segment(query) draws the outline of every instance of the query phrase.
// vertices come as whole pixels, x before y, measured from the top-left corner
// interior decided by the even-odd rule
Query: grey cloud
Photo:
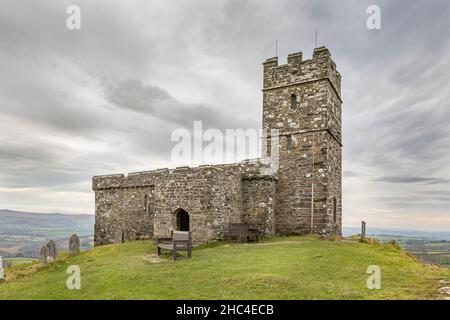
[[[346,177],[356,177],[360,176],[360,174],[354,171],[350,170],[344,170],[343,172],[343,176]]]
[[[417,192],[417,194],[423,195],[424,194],[439,195],[446,196],[450,197],[450,190],[422,190]]]
[[[73,59],[85,66],[93,73],[101,73],[107,68],[112,76],[129,72],[137,72],[142,65],[151,57],[154,50],[135,31],[140,28],[139,19],[132,19],[133,8],[123,3],[110,4],[110,2],[81,0],[76,3],[81,8],[82,16],[82,29],[78,31],[71,31],[66,28],[66,8],[74,1],[64,0],[49,4],[44,1],[18,1],[2,1],[2,9],[0,13],[0,35],[3,40],[0,45],[3,53],[8,53],[31,60],[37,64],[41,58],[50,55]]]
[[[436,206],[436,203],[422,203],[417,201],[411,202],[391,201],[393,202],[387,202],[386,201],[385,206],[389,208],[400,209],[409,209],[407,210],[414,209],[419,209],[419,208],[423,210],[424,208],[429,209],[434,206]],[[407,215],[405,215],[405,218],[407,218]]]
[[[425,195],[419,193],[415,195],[401,196],[396,197],[394,196],[378,197],[374,197],[373,200],[389,204],[394,203],[410,203],[412,206],[422,204],[428,204],[432,203],[436,204],[436,199],[437,201],[450,202],[450,196],[441,196]]]
[[[431,184],[437,184],[446,183],[450,182],[450,179],[433,178],[423,177],[410,177],[404,176],[406,177],[381,177],[373,179],[374,181],[381,182],[393,183],[412,184],[420,183]]]
[[[106,96],[111,102],[120,107],[140,112],[168,122],[192,128],[194,121],[203,121],[209,127],[224,129],[227,128],[247,128],[253,124],[256,124],[256,121],[243,120],[236,117],[232,118],[220,110],[213,109],[202,105],[198,105],[186,104],[176,100],[166,91],[158,87],[145,84],[138,80],[127,80],[114,84],[106,86]]]

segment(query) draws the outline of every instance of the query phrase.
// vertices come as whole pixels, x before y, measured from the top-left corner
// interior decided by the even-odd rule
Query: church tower
[[[302,60],[302,52],[290,54],[287,59],[287,64],[278,65],[278,57],[268,59],[264,62],[263,97],[263,128],[268,130],[279,129],[279,161],[275,222],[277,234],[303,234],[311,232],[341,234],[342,216],[342,149],[341,116],[341,77],[326,47],[315,48],[312,59]],[[270,151],[272,141],[269,135],[267,146]]]

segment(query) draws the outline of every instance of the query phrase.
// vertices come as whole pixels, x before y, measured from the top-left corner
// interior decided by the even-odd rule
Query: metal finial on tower
[[[275,48],[275,56],[277,56],[277,52],[278,42],[276,39]]]

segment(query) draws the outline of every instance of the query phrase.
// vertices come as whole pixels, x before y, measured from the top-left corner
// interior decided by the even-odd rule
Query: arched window
[[[296,109],[297,103],[297,96],[294,94],[292,94],[291,97],[291,103],[290,105],[291,109]]]

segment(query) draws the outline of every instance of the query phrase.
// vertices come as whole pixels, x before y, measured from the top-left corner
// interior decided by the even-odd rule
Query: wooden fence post
[[[361,240],[364,240],[366,237],[366,223],[367,222],[363,221],[361,223]]]

